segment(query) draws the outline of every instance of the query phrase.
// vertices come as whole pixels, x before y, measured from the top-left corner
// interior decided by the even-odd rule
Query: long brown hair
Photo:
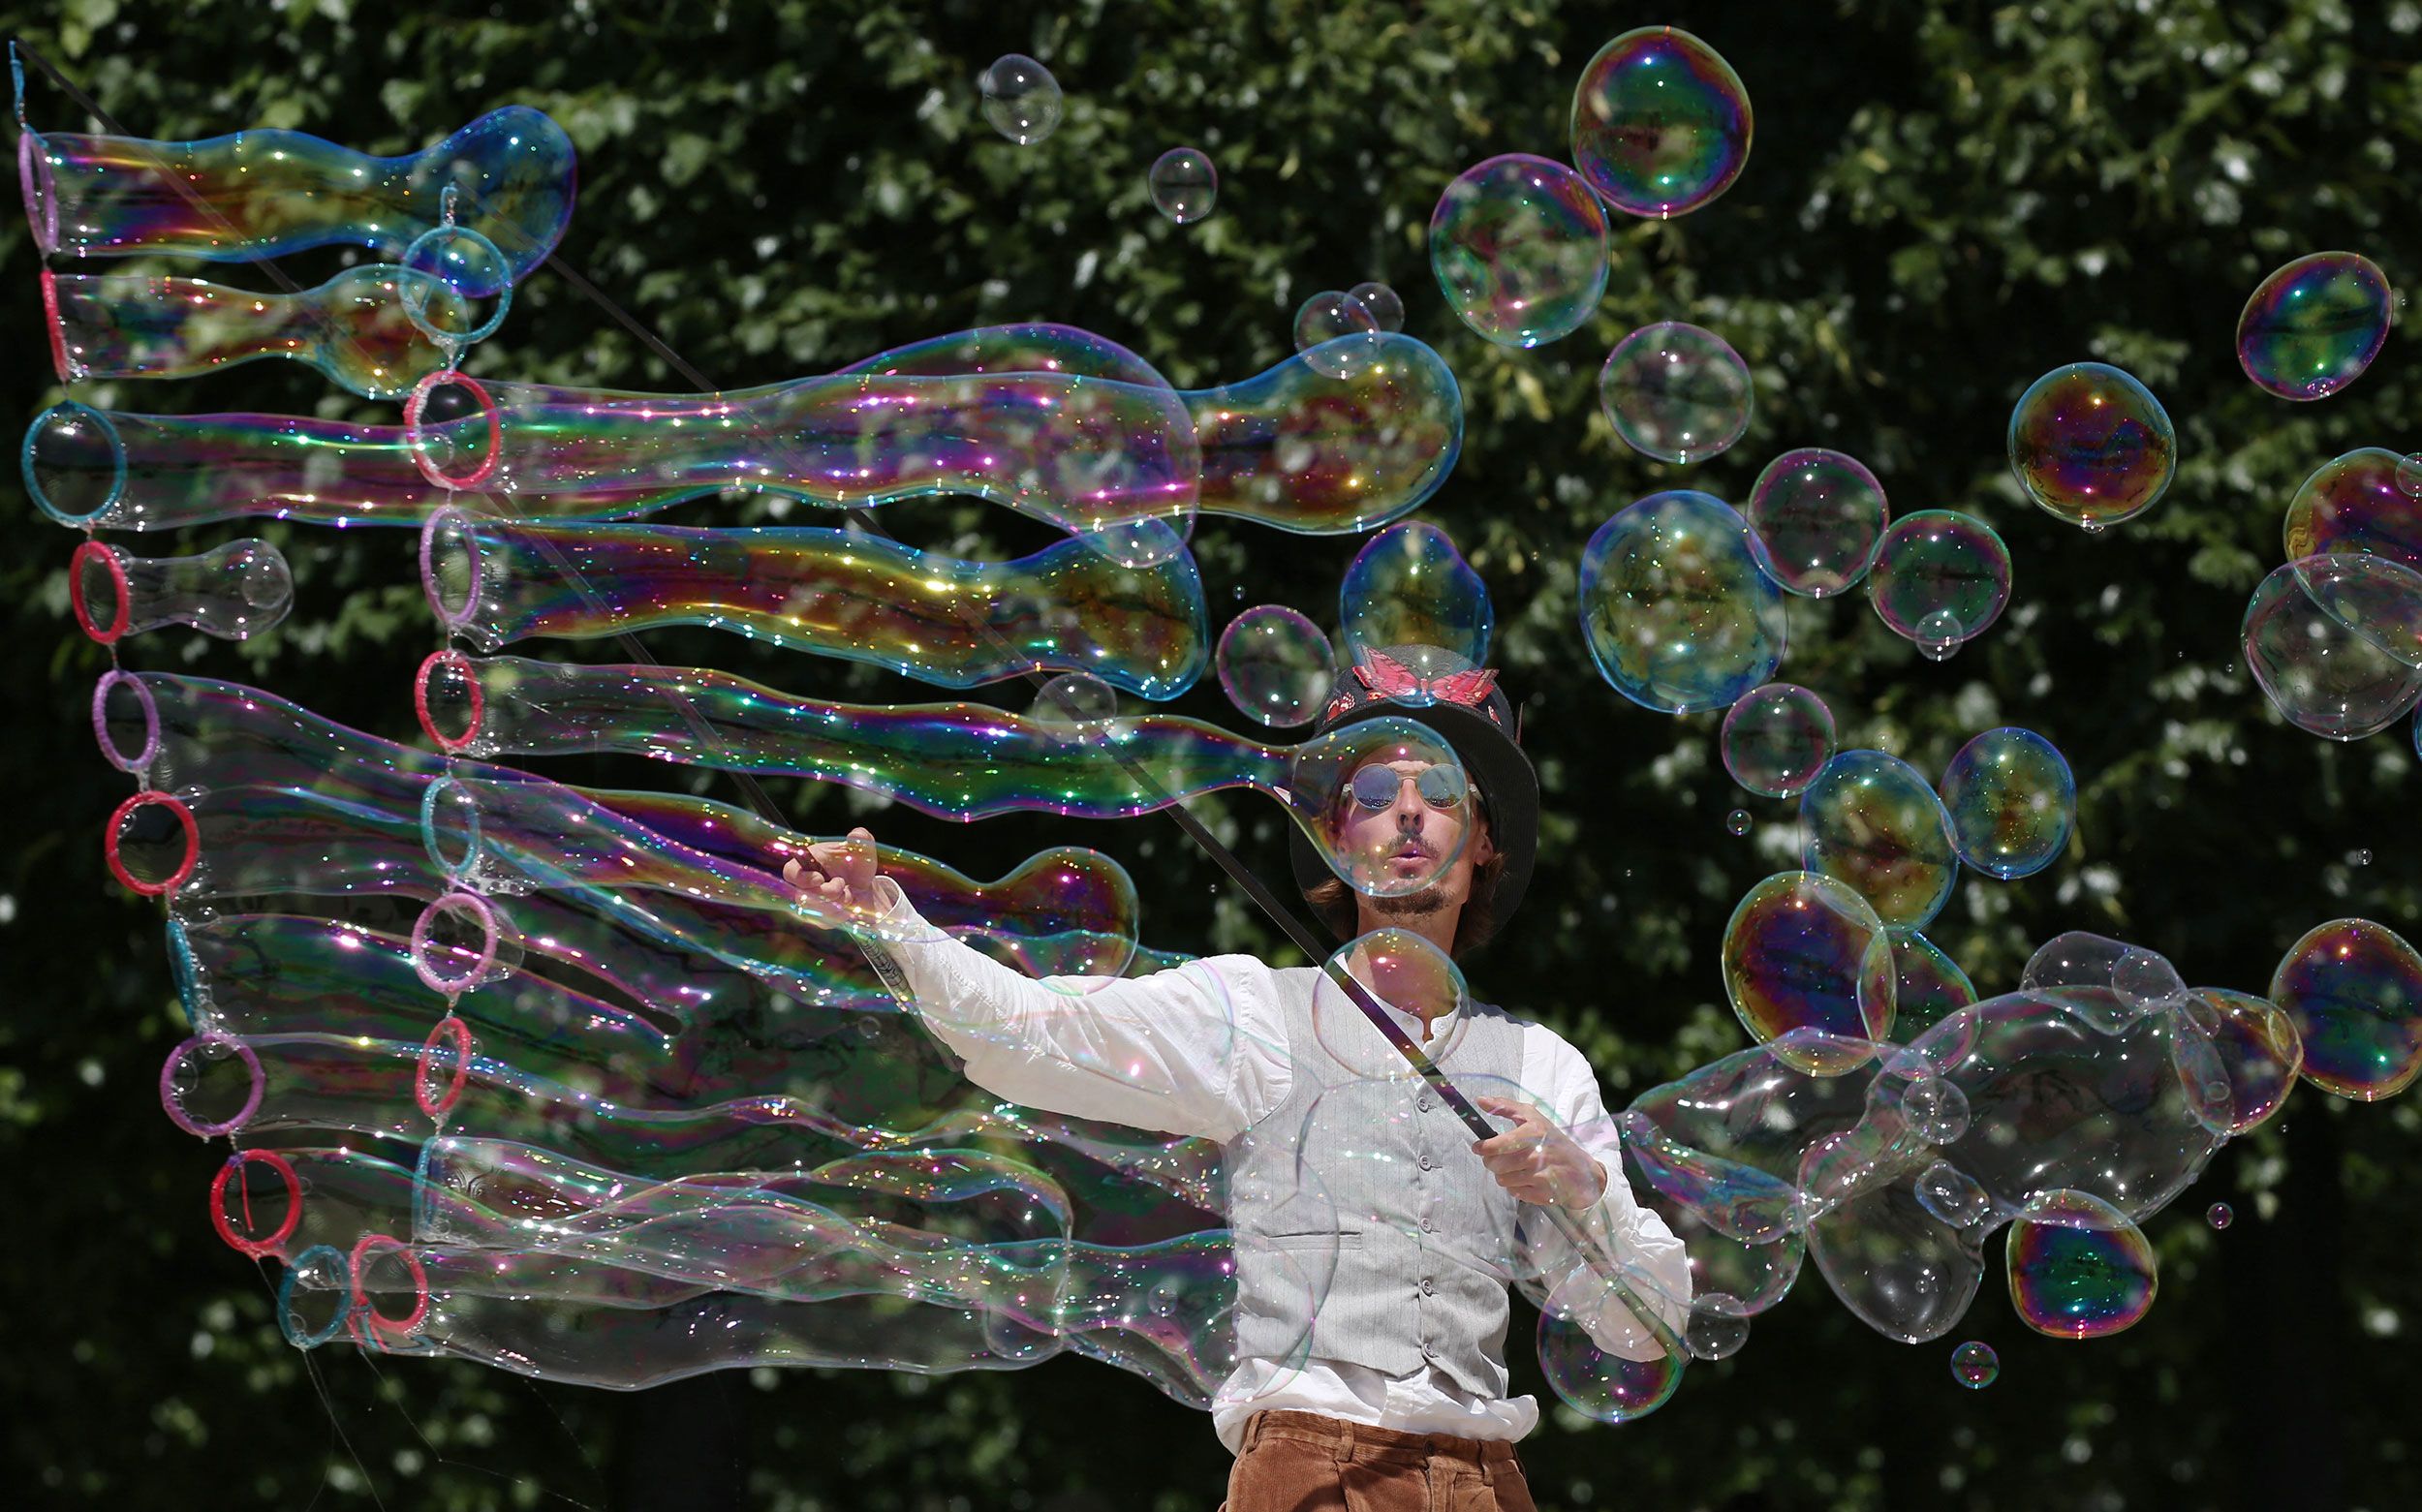
[[[1467,898],[1461,913],[1449,957],[1459,960],[1487,943],[1493,938],[1497,924],[1494,912],[1496,885],[1506,864],[1504,851],[1493,851],[1487,860],[1475,866]],[[1303,893],[1319,919],[1343,940],[1353,939],[1358,916],[1356,895],[1342,879],[1331,876]]]

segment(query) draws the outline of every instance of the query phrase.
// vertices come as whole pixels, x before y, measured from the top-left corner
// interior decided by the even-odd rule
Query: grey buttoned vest
[[[1342,1018],[1316,1033],[1312,1004],[1320,971],[1305,967],[1273,972],[1294,1070],[1287,1098],[1226,1148],[1237,1278],[1237,1355],[1293,1363],[1307,1357],[1368,1367],[1400,1378],[1431,1365],[1475,1395],[1502,1401],[1509,1383],[1503,1353],[1509,1314],[1506,1294],[1519,1206],[1470,1150],[1475,1135],[1408,1066],[1393,1076],[1358,1075],[1321,1044],[1321,1036],[1354,1035],[1350,1059],[1359,1071],[1382,1072],[1397,1060],[1382,1034],[1332,988]],[[1521,1072],[1521,1027],[1499,1008],[1474,1003],[1450,1029],[1441,1066],[1475,1092],[1511,1092]]]

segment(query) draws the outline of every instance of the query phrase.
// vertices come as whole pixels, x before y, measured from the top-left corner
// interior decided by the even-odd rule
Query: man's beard
[[[1447,899],[1444,888],[1436,883],[1410,894],[1375,897],[1370,900],[1374,912],[1380,916],[1393,918],[1424,916],[1441,912],[1447,905]]]

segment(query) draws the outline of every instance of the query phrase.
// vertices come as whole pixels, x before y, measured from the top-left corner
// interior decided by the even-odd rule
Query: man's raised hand
[[[877,911],[882,908],[873,888],[879,866],[879,851],[871,833],[862,826],[853,829],[844,841],[811,844],[806,860],[792,858],[784,864],[783,879],[795,888],[862,913]]]
[[[1472,1099],[1483,1111],[1513,1121],[1515,1126],[1471,1146],[1499,1184],[1518,1200],[1580,1211],[1600,1198],[1608,1177],[1602,1165],[1540,1110],[1526,1102],[1506,1097],[1482,1095]]]

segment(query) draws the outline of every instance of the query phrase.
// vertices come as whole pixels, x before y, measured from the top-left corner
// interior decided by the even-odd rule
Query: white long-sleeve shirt
[[[1065,1115],[1229,1142],[1285,1100],[1295,1073],[1270,967],[1249,957],[1214,957],[1142,978],[1031,979],[923,923],[889,877],[877,879],[887,938],[865,943],[869,955],[935,1034],[964,1060],[969,1079],[1006,1100]],[[1398,1377],[1344,1362],[1243,1360],[1224,1383],[1213,1404],[1214,1430],[1233,1452],[1253,1413],[1289,1408],[1408,1432],[1511,1440],[1528,1435],[1539,1418],[1535,1398],[1489,1399],[1464,1390],[1434,1367]],[[1520,1087],[1602,1165],[1607,1177],[1604,1194],[1583,1216],[1584,1227],[1676,1333],[1687,1319],[1691,1285],[1685,1250],[1660,1218],[1637,1203],[1623,1174],[1619,1139],[1586,1058],[1545,1026],[1520,1021]],[[1591,1330],[1601,1344],[1629,1358],[1657,1358],[1654,1337],[1617,1306]],[[1517,1230],[1528,1261],[1549,1275],[1570,1264],[1569,1251],[1550,1224],[1526,1219]],[[1454,1029],[1452,1014],[1436,1021],[1440,1043]],[[1399,1015],[1398,1022],[1419,1040],[1419,1021]]]

